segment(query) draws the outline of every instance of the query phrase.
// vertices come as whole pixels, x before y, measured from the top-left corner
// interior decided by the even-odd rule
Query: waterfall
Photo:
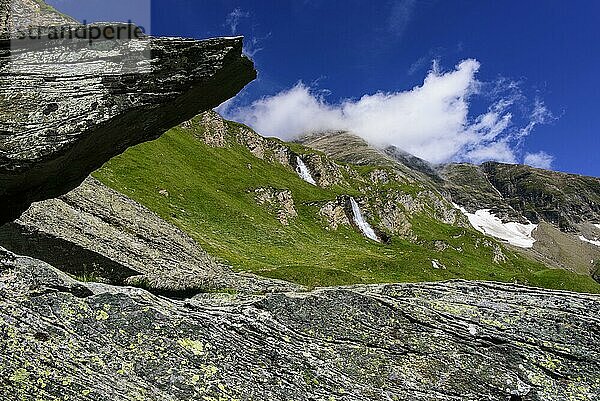
[[[313,185],[317,185],[316,182],[311,175],[309,170],[300,157],[297,156],[297,166],[296,170],[299,176],[304,180],[309,183]]]
[[[354,216],[354,220],[356,224],[359,228],[362,233],[367,237],[375,241],[380,241],[373,229],[370,225],[364,218],[361,211],[359,206],[355,200],[352,196],[350,199],[353,212]]]

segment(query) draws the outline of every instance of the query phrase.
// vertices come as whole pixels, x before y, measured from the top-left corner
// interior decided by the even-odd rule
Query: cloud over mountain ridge
[[[290,88],[272,96],[262,98],[245,107],[232,107],[231,103],[219,109],[229,118],[248,124],[262,134],[287,139],[310,132],[338,130],[351,131],[375,145],[394,145],[433,163],[460,161],[478,163],[489,160],[511,163],[526,162],[549,169],[553,158],[544,152],[539,152],[523,155],[522,142],[538,125],[550,122],[555,118],[541,100],[536,98],[533,105],[527,105],[527,99],[522,95],[518,83],[502,78],[493,83],[479,81],[476,76],[480,68],[480,62],[474,59],[466,59],[457,64],[452,70],[442,71],[435,61],[421,85],[405,91],[393,92],[379,92],[363,96],[359,99],[347,99],[338,104],[328,103],[322,94],[301,82]],[[475,97],[482,98],[488,102],[486,111],[473,116],[473,101]],[[514,114],[526,108],[526,122],[520,125],[515,122]]]

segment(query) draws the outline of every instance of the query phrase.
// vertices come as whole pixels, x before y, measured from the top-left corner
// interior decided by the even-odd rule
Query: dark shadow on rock
[[[122,285],[127,278],[142,274],[99,254],[68,241],[48,235],[28,231],[13,223],[9,223],[0,227],[0,245],[8,250],[17,254],[28,256],[44,261],[67,273],[86,281],[99,281],[117,285]]]

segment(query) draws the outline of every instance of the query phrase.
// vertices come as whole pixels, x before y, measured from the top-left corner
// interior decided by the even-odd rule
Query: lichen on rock
[[[47,264],[0,250],[0,357],[0,399],[55,399],[184,400],[194,399],[281,400],[337,400],[350,401],[404,399],[423,401],[490,400],[540,400],[595,399],[600,393],[600,324],[596,317],[600,311],[600,298],[596,296],[489,283],[456,281],[444,283],[396,284],[317,289],[313,292],[259,295],[250,298],[231,294],[226,303],[221,302],[222,294],[208,294],[181,301],[154,296],[144,290],[77,282]]]

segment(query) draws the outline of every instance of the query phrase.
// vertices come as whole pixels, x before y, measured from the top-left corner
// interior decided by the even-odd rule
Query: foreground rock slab
[[[82,284],[42,262],[0,250],[0,399],[141,400],[569,400],[592,400],[600,397],[600,297],[579,294],[545,291],[510,285],[460,282],[329,288],[307,293],[284,293],[250,297],[212,293],[179,302],[155,296],[143,290],[99,284]]]
[[[130,146],[156,138],[170,128],[205,110],[209,110],[235,95],[257,75],[252,62],[242,55],[242,38],[220,38],[201,41],[176,38],[135,37],[106,39],[95,41],[67,39],[19,42],[4,22],[17,24],[30,13],[39,16],[27,24],[55,24],[69,20],[59,18],[51,8],[30,0],[13,0],[18,7],[9,7],[6,0],[0,3],[0,118],[0,208],[0,224],[14,219],[33,202],[56,197],[76,187],[95,169]],[[66,28],[68,32],[91,28],[72,25]],[[111,29],[136,29],[116,23]],[[107,26],[99,25],[94,27],[103,31]]]

